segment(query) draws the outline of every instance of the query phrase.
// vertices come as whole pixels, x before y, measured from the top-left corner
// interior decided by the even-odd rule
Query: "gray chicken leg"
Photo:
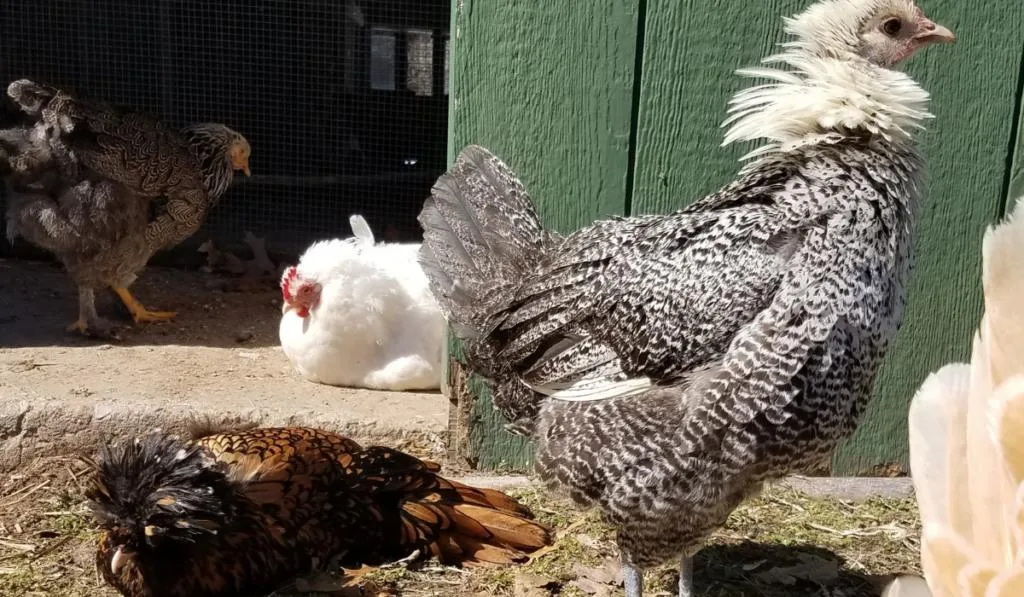
[[[693,581],[693,556],[685,555],[680,558],[679,570],[678,597],[695,597]],[[643,570],[623,562],[623,576],[625,593],[626,597],[643,597]]]
[[[695,597],[693,581],[693,558],[689,555],[685,555],[681,557],[679,568],[678,597]]]
[[[623,562],[623,576],[625,597],[642,597],[643,591],[643,573],[641,569]]]
[[[109,321],[99,316],[96,310],[94,289],[80,286],[78,290],[79,298],[79,319],[67,327],[67,332],[76,332],[88,337],[103,339],[120,340],[119,328]]]

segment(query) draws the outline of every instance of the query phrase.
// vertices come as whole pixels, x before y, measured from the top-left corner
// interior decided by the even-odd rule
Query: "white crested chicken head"
[[[841,59],[856,56],[882,67],[891,68],[910,57],[918,50],[932,43],[951,43],[956,39],[952,31],[928,18],[913,0],[824,0],[813,5],[798,16],[785,20],[787,32],[797,37],[797,41],[787,44],[819,57]]]
[[[785,19],[785,31],[793,38],[781,44],[782,51],[762,59],[764,66],[740,69],[737,74],[762,80],[753,86],[739,91],[731,98],[723,145],[741,141],[768,140],[766,144],[744,156],[743,161],[794,147],[833,132],[859,131],[891,141],[911,142],[913,132],[923,127],[922,121],[931,117],[928,108],[929,94],[896,66],[930,44],[955,42],[955,36],[949,29],[930,20],[912,0],[821,0],[794,17]]]
[[[983,283],[986,311],[975,339],[970,364],[950,364],[927,379],[912,402],[909,414],[911,469],[922,518],[921,558],[928,590],[891,587],[886,597],[1015,597],[1024,595],[1024,311],[1020,310],[1024,289],[1024,201],[1020,200],[1011,220],[988,231],[983,244]]]

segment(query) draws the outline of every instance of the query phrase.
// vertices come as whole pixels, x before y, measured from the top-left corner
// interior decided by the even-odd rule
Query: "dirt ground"
[[[246,280],[192,270],[148,267],[132,287],[133,294],[150,309],[176,311],[179,315],[173,322],[142,325],[124,332],[122,346],[148,346],[171,345],[214,347],[271,346],[278,344],[277,327],[280,316],[280,293],[274,276]],[[10,348],[95,346],[103,343],[64,332],[64,327],[77,317],[77,298],[74,286],[57,263],[0,258],[0,348]],[[97,306],[101,315],[126,325],[131,323],[127,312],[111,291],[97,294]],[[223,363],[212,362],[208,369],[213,370]]]
[[[0,470],[21,465],[20,459],[61,447],[76,448],[87,442],[102,441],[108,434],[137,434],[147,427],[175,424],[188,416],[235,418],[265,425],[302,424],[325,427],[365,441],[378,441],[423,454],[442,450],[449,403],[439,393],[373,392],[309,383],[297,375],[278,346],[280,298],[275,275],[249,281],[195,270],[149,267],[131,289],[148,308],[177,311],[178,317],[172,322],[140,325],[123,331],[122,341],[106,343],[65,332],[65,326],[77,317],[76,291],[66,274],[54,263],[0,259]],[[100,314],[128,325],[131,319],[112,293],[105,293],[97,299]],[[6,440],[20,442],[12,447]]]
[[[50,263],[0,260],[0,405],[23,404],[52,419],[43,405],[56,401],[63,408],[85,408],[89,414],[81,425],[89,427],[123,409],[180,417],[182,410],[237,412],[264,423],[303,422],[321,417],[366,433],[391,437],[388,443],[420,453],[439,448],[448,406],[440,395],[362,393],[305,383],[294,375],[276,344],[280,299],[273,279],[244,289],[224,277],[188,270],[149,268],[132,289],[148,307],[179,311],[176,322],[127,329],[121,343],[107,344],[66,334],[63,327],[76,316],[75,289],[57,266]],[[853,597],[877,595],[878,576],[917,571],[919,523],[915,505],[910,499],[873,500],[862,504],[813,499],[789,489],[775,488],[739,510],[696,558],[697,593],[710,597]],[[0,475],[0,596],[113,597],[114,593],[99,584],[92,564],[97,530],[82,498],[88,474],[81,461],[68,457],[25,458],[11,475]],[[468,596],[472,597],[621,596],[613,533],[596,518],[534,489],[512,491],[559,533],[555,547],[522,567],[469,571],[424,564],[373,572],[356,583],[362,588],[333,595]],[[669,568],[648,572],[648,595],[671,595],[676,573]],[[103,297],[101,314],[129,321],[112,297]],[[303,595],[301,583],[281,590],[280,595]],[[413,439],[400,440],[412,430],[427,431]]]
[[[708,597],[875,597],[888,575],[918,571],[918,541],[920,525],[915,504],[911,499],[876,499],[861,503],[813,499],[790,489],[775,486],[738,510],[695,559],[697,594]],[[593,513],[581,512],[539,490],[523,487],[509,491],[530,506],[541,521],[557,530],[554,546],[523,566],[472,570],[442,567],[429,562],[373,572],[358,579],[301,579],[275,593],[278,597],[312,596],[311,586],[335,597],[432,596],[501,597],[599,596],[608,597],[623,595],[612,533]],[[82,496],[89,475],[83,463],[69,459],[45,458],[0,482],[0,595],[15,597],[113,597],[117,594],[97,581],[94,563],[94,547],[98,534]],[[677,578],[674,569],[667,567],[647,572],[648,596],[669,596]]]

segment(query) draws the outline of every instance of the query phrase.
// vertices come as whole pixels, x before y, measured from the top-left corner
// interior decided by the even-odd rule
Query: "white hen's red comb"
[[[290,266],[283,274],[280,286],[284,301],[291,301],[293,297],[290,287],[292,281],[296,279],[298,275],[296,266]]]

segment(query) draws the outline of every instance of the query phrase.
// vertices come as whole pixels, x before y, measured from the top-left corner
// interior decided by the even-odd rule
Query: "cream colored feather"
[[[1024,199],[1019,201],[1013,216],[1006,222],[987,231],[983,244],[983,281],[986,311],[974,340],[970,365],[950,364],[927,379],[911,404],[909,420],[912,474],[923,522],[922,565],[930,592],[902,578],[886,588],[886,597],[1001,597],[1024,596],[1024,309]]]

